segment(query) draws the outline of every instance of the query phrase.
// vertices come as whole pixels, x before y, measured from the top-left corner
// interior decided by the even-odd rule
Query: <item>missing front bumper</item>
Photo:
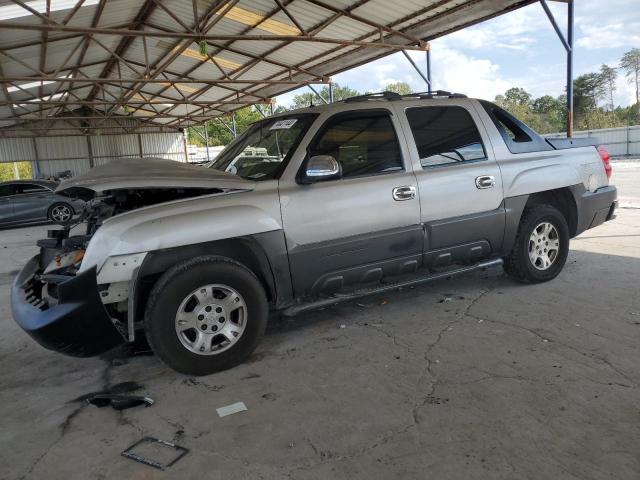
[[[42,284],[37,277],[39,266],[39,256],[35,256],[25,266],[15,279],[11,293],[11,300],[13,317],[20,327],[45,348],[71,356],[82,357],[94,356],[107,351],[125,342],[101,301],[97,288],[95,267],[57,285],[57,301],[50,304],[42,291]]]

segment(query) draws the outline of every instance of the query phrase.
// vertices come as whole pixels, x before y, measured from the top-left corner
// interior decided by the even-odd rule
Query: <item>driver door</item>
[[[329,116],[325,113],[315,124],[321,126],[306,137],[313,136],[305,152],[297,151],[298,158],[290,166],[280,183],[281,209],[295,294],[299,297],[354,289],[363,284],[380,282],[397,275],[414,272],[420,267],[422,251],[422,231],[416,179],[407,161],[409,157],[404,144],[398,137],[399,128],[391,111],[385,108],[354,110],[350,105],[350,111]],[[330,155],[341,165],[342,177],[306,185],[301,179],[304,175],[306,162],[310,156]]]
[[[0,185],[0,224],[6,224],[10,223],[14,221],[13,208],[12,196],[15,191],[15,186],[11,184],[6,184],[4,185]]]

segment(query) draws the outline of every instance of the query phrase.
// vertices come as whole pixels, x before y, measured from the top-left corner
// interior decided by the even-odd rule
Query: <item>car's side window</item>
[[[11,185],[1,185],[0,188],[0,197],[7,197],[14,194],[14,187]]]
[[[480,103],[490,117],[505,143],[510,152],[515,154],[553,150],[553,147],[542,137],[522,122],[508,112],[493,104],[480,99]]]
[[[45,193],[49,191],[46,187],[40,185],[32,184],[21,184],[17,186],[17,192],[15,193],[22,194]]]
[[[374,111],[350,112],[346,114],[339,114],[329,119],[323,127],[309,149],[309,156],[322,155],[329,155],[333,157],[341,164],[343,177],[353,177],[389,173],[404,170],[399,142],[389,111]]]
[[[419,107],[407,109],[406,114],[416,145],[422,167],[426,168],[457,164],[464,162],[486,160],[487,156],[478,130],[471,116],[464,108],[456,106],[440,107]]]

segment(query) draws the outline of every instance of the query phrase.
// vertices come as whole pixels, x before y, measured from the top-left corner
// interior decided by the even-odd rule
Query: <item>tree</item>
[[[412,88],[407,82],[400,82],[389,83],[383,90],[393,92],[403,95],[408,95],[412,93]]]
[[[613,111],[615,108],[613,94],[616,89],[616,82],[617,74],[616,69],[603,64],[600,69],[600,74],[604,89],[605,89],[605,93],[609,102],[610,111]]]
[[[293,96],[292,109],[309,107],[311,105],[316,105],[324,103],[315,93],[310,91]],[[359,92],[346,86],[341,86],[337,83],[333,83],[333,101],[339,101],[351,97],[359,95]],[[329,89],[328,85],[324,85],[318,92],[328,103],[329,100]]]
[[[504,100],[506,104],[525,106],[528,105],[531,100],[531,95],[522,88],[517,87],[513,87],[505,92]]]
[[[225,145],[231,142],[234,137],[231,131],[233,123],[232,116],[230,115],[208,121],[205,126],[208,134],[210,146]],[[242,133],[253,123],[263,118],[261,114],[253,107],[245,107],[235,112],[236,130],[238,135]],[[203,127],[197,127],[197,134],[193,127],[188,130],[188,136],[189,143],[195,144],[201,146],[205,146]],[[263,111],[268,107],[262,106]]]
[[[597,128],[593,123],[597,121],[598,111],[598,101],[607,95],[602,74],[595,72],[585,74],[581,75],[573,81],[574,95],[574,115],[576,126],[584,123],[587,128]]]
[[[634,48],[624,54],[620,62],[620,68],[625,72],[625,76],[629,79],[630,83],[635,81],[636,99],[636,104],[640,104],[640,48]]]
[[[560,100],[555,98],[550,95],[545,95],[535,99],[531,103],[531,108],[535,113],[544,114],[556,113],[564,108],[564,104],[561,103]]]

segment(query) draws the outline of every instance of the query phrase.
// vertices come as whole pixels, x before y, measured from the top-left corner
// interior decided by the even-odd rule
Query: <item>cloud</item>
[[[498,94],[503,93],[514,84],[500,76],[500,67],[487,58],[477,58],[466,54],[458,50],[444,46],[440,46],[432,52],[433,79],[435,88],[466,94],[471,97],[475,97],[487,99],[492,99]]]
[[[576,42],[576,46],[588,49],[598,49],[628,47],[635,45],[640,45],[640,20],[639,22],[615,23],[602,24],[584,23],[579,26],[581,33],[580,37]]]

